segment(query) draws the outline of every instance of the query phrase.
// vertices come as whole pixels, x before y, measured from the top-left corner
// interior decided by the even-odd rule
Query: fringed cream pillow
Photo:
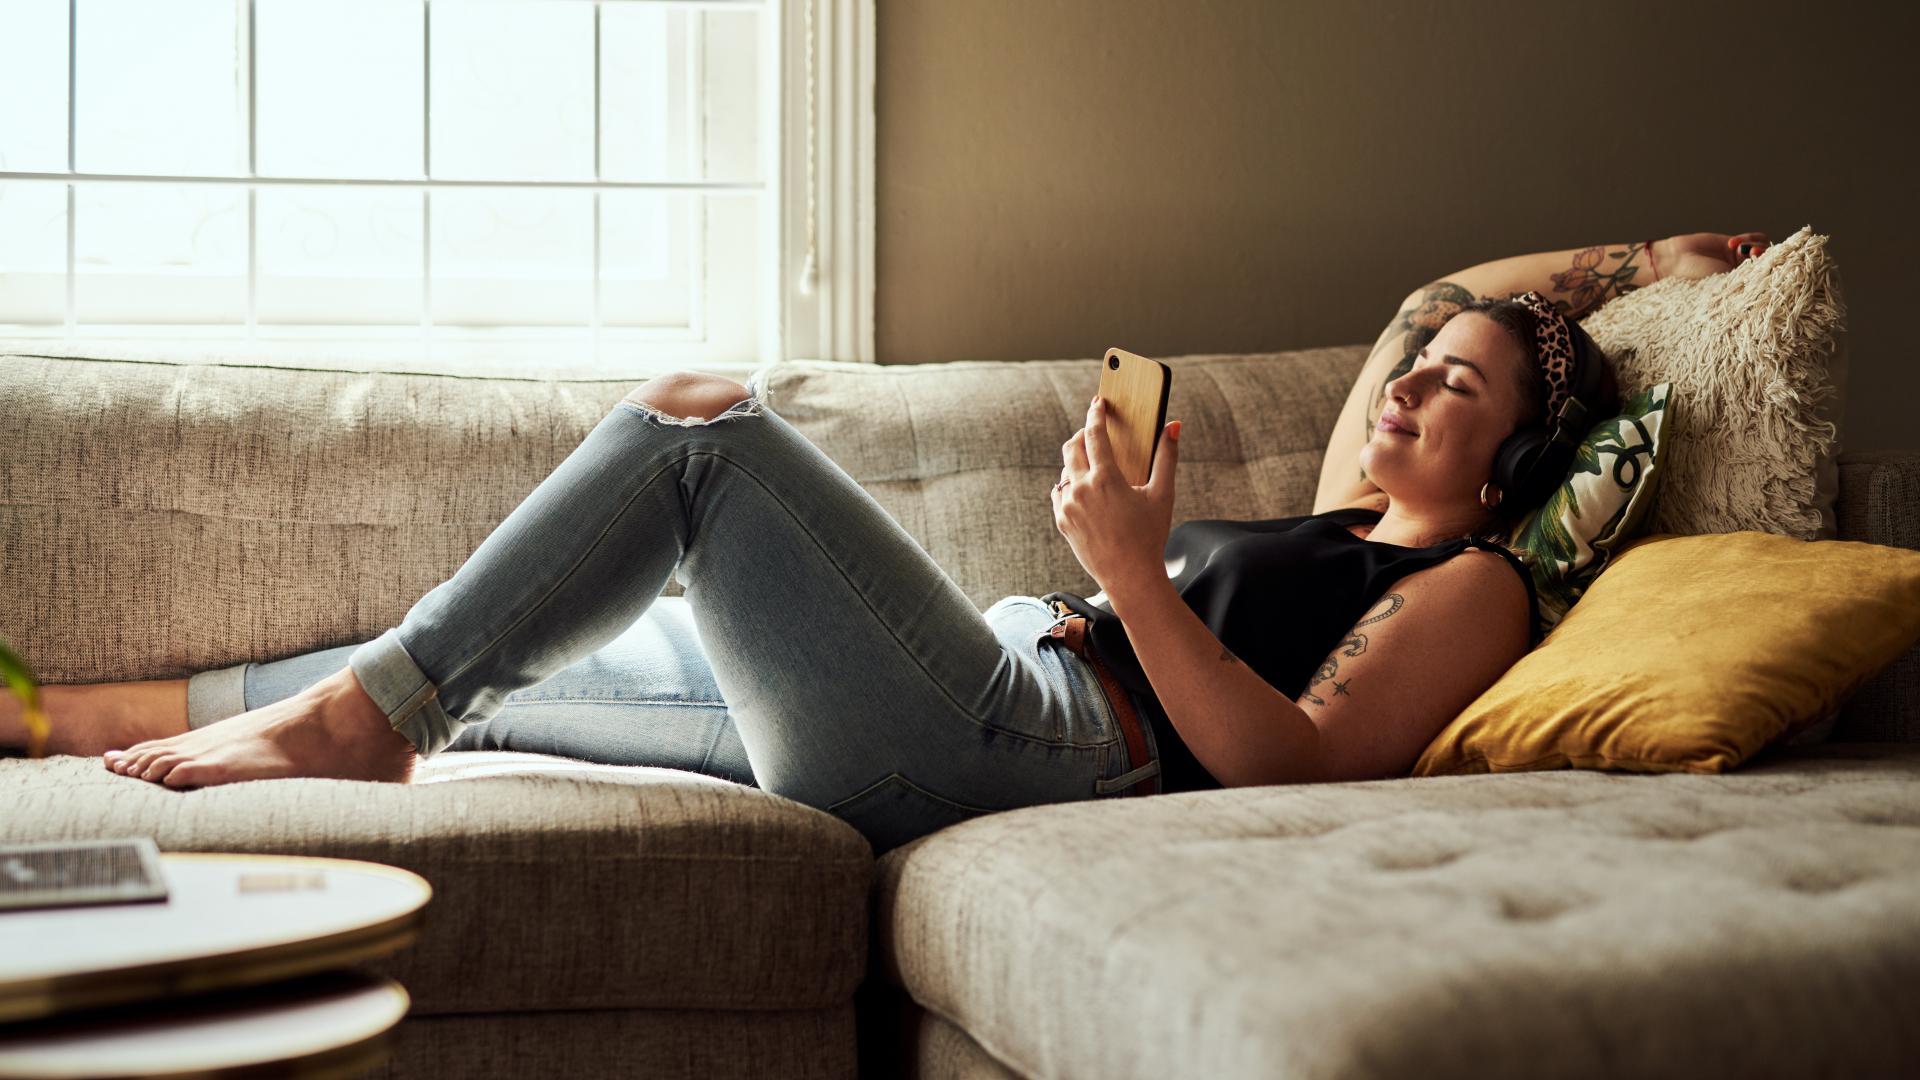
[[[1616,363],[1623,397],[1662,381],[1673,384],[1660,494],[1646,533],[1686,534],[1762,531],[1805,539],[1832,538],[1837,487],[1838,415],[1845,368],[1840,343],[1846,317],[1836,269],[1826,250],[1827,238],[1804,228],[1729,272],[1697,280],[1665,279],[1610,301],[1581,324]]]

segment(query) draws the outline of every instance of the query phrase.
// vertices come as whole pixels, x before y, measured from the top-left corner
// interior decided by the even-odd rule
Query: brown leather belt
[[[1078,615],[1068,615],[1069,610],[1058,600],[1049,602],[1057,616],[1065,616],[1049,630],[1050,636],[1060,639],[1070,650],[1084,658],[1095,673],[1123,735],[1132,767],[1138,768],[1148,761],[1148,750],[1143,728],[1143,721],[1134,707],[1130,695],[1099,659],[1096,652],[1088,647],[1087,634],[1088,618]],[[1149,776],[1136,783],[1127,793],[1131,795],[1152,795],[1156,785],[1155,777]]]

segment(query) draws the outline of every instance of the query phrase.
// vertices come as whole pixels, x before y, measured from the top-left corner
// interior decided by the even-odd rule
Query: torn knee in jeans
[[[701,426],[739,417],[759,415],[765,404],[757,386],[741,384],[721,376],[689,372],[677,372],[654,378],[628,394],[621,402],[632,406],[661,423],[674,426]]]

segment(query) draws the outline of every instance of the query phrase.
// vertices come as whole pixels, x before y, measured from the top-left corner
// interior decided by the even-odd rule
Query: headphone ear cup
[[[1566,456],[1556,452],[1545,429],[1534,427],[1517,431],[1508,437],[1497,450],[1493,470],[1493,480],[1502,490],[1504,499],[1516,501],[1517,505],[1532,507],[1540,501],[1543,485],[1549,491],[1562,480],[1570,461],[1562,461],[1556,469],[1555,459]]]
[[[1526,493],[1526,507],[1533,508],[1544,504],[1556,489],[1564,482],[1573,464],[1574,456],[1571,448],[1548,443],[1535,459],[1531,472],[1521,487]]]
[[[1532,470],[1532,461],[1548,443],[1545,432],[1535,427],[1526,427],[1509,435],[1494,454],[1494,480],[1507,499],[1521,495],[1521,483]]]

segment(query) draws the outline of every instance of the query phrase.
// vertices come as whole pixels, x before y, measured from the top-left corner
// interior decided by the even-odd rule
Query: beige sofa
[[[396,1076],[1160,1077],[1887,1076],[1920,1071],[1920,660],[1917,649],[1860,690],[1826,744],[1771,750],[1734,774],[1707,776],[1559,772],[1230,790],[1033,808],[971,820],[875,859],[862,836],[830,815],[747,786],[665,769],[605,767],[519,754],[442,754],[409,786],[285,780],[179,793],[106,773],[92,759],[0,760],[0,841],[152,834],[164,849],[292,852],[369,858],[418,870],[437,888],[422,941],[385,965],[415,997],[387,1072]],[[0,355],[0,554],[9,597],[0,628],[49,683],[163,677],[371,639],[446,576],[633,385],[629,382],[544,382]],[[1092,361],[883,367],[798,362],[765,372],[769,402],[872,492],[983,608],[1005,594],[1093,588],[1052,526],[1047,490],[1095,383]],[[1308,512],[1324,439],[1365,350],[1341,348],[1269,355],[1176,357],[1171,417],[1186,421],[1176,517],[1261,518]],[[1840,535],[1920,549],[1920,452],[1842,459]]]

